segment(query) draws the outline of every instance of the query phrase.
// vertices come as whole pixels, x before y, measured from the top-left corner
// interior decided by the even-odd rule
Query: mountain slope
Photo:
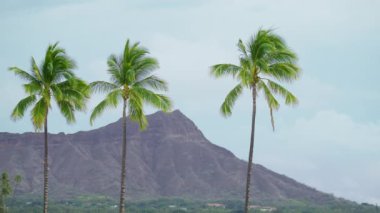
[[[169,114],[159,112],[148,116],[149,126],[146,131],[140,132],[136,123],[127,122],[127,197],[131,199],[152,198],[165,196],[174,197],[183,197],[199,199],[241,199],[244,192],[246,162],[235,157],[230,151],[210,143],[203,135],[193,122],[177,110]],[[64,198],[82,194],[101,194],[116,197],[119,193],[121,133],[121,120],[104,127],[90,131],[80,132],[73,134],[49,134],[50,176],[50,194],[57,198]],[[20,187],[21,193],[35,194],[42,193],[42,169],[43,135],[35,133],[14,134],[10,133],[0,133],[0,171],[6,170],[13,174],[19,173],[26,178]],[[287,177],[271,171],[259,165],[255,165],[253,179],[253,196],[257,201],[294,199],[307,201],[318,204],[334,202],[336,198],[299,183]]]

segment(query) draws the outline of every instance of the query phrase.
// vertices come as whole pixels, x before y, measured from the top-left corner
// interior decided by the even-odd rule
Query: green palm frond
[[[102,101],[94,108],[90,117],[90,123],[93,124],[94,120],[101,115],[106,108],[111,107],[117,107],[118,104],[122,96],[122,90],[118,89],[108,93],[108,94],[104,100]]]
[[[159,64],[157,60],[157,59],[149,57],[143,57],[145,58],[141,58],[133,67],[133,71],[134,69],[136,72],[136,81],[140,81],[140,80],[145,78],[149,75],[155,70],[159,68]]]
[[[86,108],[86,103],[88,100],[90,91],[90,87],[86,83],[80,79],[76,78],[71,78],[57,84],[51,86],[52,92],[53,90],[53,95],[60,108],[62,106],[68,109],[67,104],[70,103],[70,107],[74,113],[75,110],[84,111]],[[71,118],[72,116],[64,116],[69,119],[67,123],[73,123]],[[66,111],[65,109],[60,109],[62,113]],[[63,102],[60,105],[58,102]]]
[[[254,82],[253,73],[249,67],[244,67],[238,74],[238,78],[243,87],[250,88],[253,84]]]
[[[128,110],[130,119],[139,123],[140,129],[143,130],[147,127],[148,123],[145,115],[143,109],[143,98],[139,96],[135,93],[131,93],[131,95],[128,101]]]
[[[43,127],[45,119],[46,118],[49,106],[48,102],[44,98],[40,98],[40,99],[34,106],[31,112],[31,119],[34,126],[36,130],[41,130]]]
[[[293,81],[297,79],[300,75],[300,71],[299,67],[296,64],[285,62],[281,63],[277,63],[270,65],[268,70],[263,70],[265,75],[272,77],[280,81],[292,82]]]
[[[113,90],[118,88],[118,86],[112,83],[107,82],[103,81],[96,81],[91,83],[90,82],[90,86],[92,90],[92,91],[97,92],[109,92]]]
[[[56,101],[62,100],[63,98],[63,94],[62,90],[65,89],[60,86],[61,85],[63,84],[57,85],[58,84],[53,84],[52,86],[51,84],[51,89],[53,94],[53,98],[54,97]]]
[[[12,72],[17,76],[24,80],[33,82],[35,81],[39,81],[36,78],[25,71],[17,67],[11,67],[8,69]]]
[[[266,82],[260,81],[258,84],[258,89],[262,89],[264,93],[264,97],[265,97],[267,103],[270,110],[271,124],[272,124],[273,132],[275,128],[274,121],[273,110],[278,110],[280,106],[279,102],[277,100],[273,95],[268,87],[265,83]]]
[[[228,64],[218,64],[211,67],[211,75],[212,75],[217,78],[228,75],[230,75],[234,77],[241,71],[241,67],[237,66],[238,65]]]
[[[64,100],[60,100],[56,102],[62,114],[65,118],[68,123],[74,123],[76,119],[75,120],[74,109],[75,111],[73,104],[71,102]]]
[[[130,95],[131,99],[134,97],[140,97],[144,102],[153,106],[165,112],[169,111],[171,108],[171,102],[169,98],[161,94],[157,94],[147,89],[140,87],[133,87],[130,91]]]
[[[297,105],[298,103],[298,99],[289,91],[282,86],[275,82],[267,79],[268,83],[268,88],[269,86],[270,90],[277,94],[281,95],[285,100],[285,104],[290,105]]]
[[[237,99],[242,92],[243,88],[244,87],[240,84],[239,84],[233,88],[228,94],[225,99],[222,105],[221,106],[220,110],[222,114],[222,115],[226,116],[226,117],[231,115],[232,113],[232,109]]]
[[[85,104],[87,99],[83,93],[77,90],[73,89],[65,89],[67,90],[63,90],[63,94],[61,99],[58,101],[63,101],[71,103],[74,109],[77,110],[85,110]]]
[[[36,96],[34,95],[32,95],[25,98],[20,101],[19,102],[13,110],[11,115],[12,119],[17,120],[23,117],[25,113],[25,112],[36,100]]]
[[[152,75],[135,83],[134,86],[143,87],[149,87],[158,90],[167,91],[168,89],[167,83],[165,81],[154,75]]]
[[[125,84],[121,72],[122,74],[122,59],[117,57],[116,55],[112,55],[108,58],[107,62],[108,66],[108,73],[110,74],[111,78],[111,79],[114,84],[121,85]]]
[[[296,63],[298,59],[296,54],[292,51],[289,49],[284,49],[280,50],[277,50],[272,52],[268,54],[264,57],[264,60],[268,62],[269,65],[279,63]]]
[[[38,80],[43,81],[41,72],[34,58],[33,57],[31,58],[32,70],[33,74]]]
[[[46,51],[44,63],[43,62],[41,73],[42,71],[42,76],[45,82],[50,83],[57,83],[61,81],[61,80],[65,78],[66,79],[74,78],[75,76],[73,72],[72,71],[76,66],[75,62],[66,54],[65,50],[59,47],[58,46],[58,42],[54,44],[49,46]]]
[[[242,40],[240,38],[237,45],[238,47],[238,48],[241,53],[243,58],[247,58],[249,57],[245,46]]]
[[[42,84],[38,81],[31,81],[30,83],[24,84],[23,85],[24,90],[27,94],[32,95],[37,95],[41,93],[43,89],[43,88]]]
[[[277,110],[279,109],[280,105],[279,103],[272,93],[268,86],[262,81],[261,80],[258,84],[258,88],[261,89],[259,88],[263,89],[264,95],[265,98],[268,104],[272,109]]]

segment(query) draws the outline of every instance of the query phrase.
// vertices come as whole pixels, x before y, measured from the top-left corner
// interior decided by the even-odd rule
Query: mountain
[[[245,175],[247,163],[239,159],[229,151],[210,142],[205,137],[192,121],[177,110],[168,114],[158,112],[148,116],[149,126],[146,131],[140,132],[136,123],[128,121],[127,126],[127,197],[132,200],[136,199],[166,197],[178,197],[198,199],[242,199],[244,192]],[[50,167],[49,192],[50,196],[60,199],[83,194],[99,194],[117,197],[119,193],[120,167],[122,126],[120,120],[98,129],[68,134],[61,133],[49,135],[49,155]],[[43,133],[25,133],[21,134],[5,133],[0,133],[0,171],[8,171],[12,174],[19,173],[25,178],[20,187],[20,193],[29,194],[40,194],[42,190],[42,179]],[[271,171],[260,165],[255,165],[253,179],[253,196],[256,201],[276,200],[280,201],[290,199],[307,201],[318,204],[329,203],[338,200],[331,195],[320,192],[285,176]]]

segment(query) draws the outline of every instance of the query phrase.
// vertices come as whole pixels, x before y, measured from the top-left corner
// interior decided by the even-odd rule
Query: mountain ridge
[[[178,110],[169,113],[157,112],[147,116],[149,123],[147,130],[143,132],[139,131],[138,125],[128,119],[127,128],[128,151],[127,156],[127,193],[128,199],[136,199],[166,197],[180,197],[202,199],[242,199],[243,195],[247,162],[238,158],[228,150],[211,143],[198,128],[195,123]],[[96,129],[68,134],[63,133],[49,134],[50,186],[50,194],[54,197],[58,198],[70,197],[83,194],[102,194],[115,197],[119,194],[119,183],[121,136],[122,125],[120,120]],[[0,170],[8,170],[11,174],[20,173],[26,178],[20,187],[20,193],[29,194],[39,194],[42,190],[42,160],[43,142],[42,133],[28,133],[0,133]],[[320,192],[283,175],[278,174],[256,163],[253,171],[253,195],[255,200],[304,200],[314,203],[337,202],[338,199],[328,194]]]

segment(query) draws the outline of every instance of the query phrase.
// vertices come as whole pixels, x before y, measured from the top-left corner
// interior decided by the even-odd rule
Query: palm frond
[[[238,79],[239,79],[241,84],[245,87],[251,87],[252,83],[253,85],[254,77],[253,72],[251,72],[251,67],[249,66],[244,66],[238,74]]]
[[[225,99],[222,105],[221,106],[220,110],[223,116],[230,116],[232,113],[232,109],[237,99],[242,92],[243,88],[244,87],[240,84],[239,84],[233,88],[228,94]]]
[[[210,72],[214,77],[218,78],[222,76],[230,75],[234,77],[240,72],[241,68],[241,67],[236,65],[230,64],[216,64],[218,65],[213,65],[211,68],[211,72]]]
[[[60,100],[56,100],[59,102],[60,101],[65,101],[71,103],[73,107],[75,110],[84,111],[86,108],[87,97],[81,92],[77,90],[73,89],[67,89],[62,91],[62,97]]]
[[[33,81],[29,83],[23,85],[25,92],[30,95],[38,95],[42,92],[43,88],[40,82],[38,81]]]
[[[283,49],[277,50],[277,49],[274,51],[265,56],[264,60],[267,61],[267,62],[269,65],[277,63],[281,63],[285,62],[286,63],[290,63],[295,64],[297,61],[297,55],[292,51],[288,48],[289,49]]]
[[[108,66],[108,72],[110,75],[111,79],[113,83],[118,85],[122,85],[126,83],[122,75],[122,59],[117,57],[117,56],[113,54],[108,58],[107,62]]]
[[[87,102],[89,98],[90,88],[87,84],[87,83],[80,79],[76,78],[71,78],[67,80],[66,80],[55,85],[51,85],[52,91],[53,91],[53,95],[57,102],[62,101],[71,102],[69,103],[73,106],[71,107],[76,110],[83,111],[86,109],[86,102]]]
[[[63,94],[62,90],[65,89],[62,85],[64,84],[58,84],[60,85],[54,84],[50,86],[52,87],[51,88],[53,96],[57,102],[63,99]]]
[[[147,89],[140,87],[133,87],[130,91],[130,96],[131,98],[136,97],[140,97],[144,102],[153,106],[165,112],[169,111],[171,108],[171,102],[169,98],[161,94],[157,94]]]
[[[264,95],[267,103],[270,110],[270,111],[271,122],[272,126],[274,132],[275,127],[274,123],[273,110],[278,110],[280,106],[278,102],[271,92],[267,85],[262,81],[260,81],[257,88],[259,89],[263,89]]]
[[[9,70],[10,71],[14,73],[14,74],[22,79],[30,82],[37,81],[38,81],[34,76],[23,70],[17,67],[10,67]]]
[[[138,80],[145,78],[149,75],[155,70],[159,68],[159,64],[157,60],[157,59],[150,57],[143,57],[145,58],[141,58],[136,64],[132,66],[132,68],[135,72],[136,78]]]
[[[237,45],[238,47],[238,48],[242,55],[242,57],[247,58],[249,57],[245,46],[242,40],[240,38]]]
[[[165,81],[158,77],[154,75],[152,75],[135,83],[134,85],[140,87],[145,87],[143,88],[149,87],[154,88],[152,89],[167,91],[168,89],[167,83]]]
[[[281,95],[285,100],[285,104],[290,105],[297,105],[298,103],[298,101],[296,97],[289,91],[279,84],[275,82],[268,79],[267,78],[268,84],[268,88],[269,86],[270,90],[277,94]]]
[[[45,119],[46,118],[49,106],[49,103],[44,98],[40,98],[40,100],[36,103],[31,112],[31,119],[34,126],[36,130],[41,130],[43,127]]]
[[[17,120],[23,117],[26,110],[36,101],[36,96],[34,95],[32,95],[25,98],[20,101],[19,102],[13,110],[11,115],[12,119]]]
[[[265,70],[264,74],[268,76],[272,77],[280,81],[282,81],[291,82],[297,79],[300,75],[300,69],[296,64],[284,62],[282,63],[277,63],[270,65],[268,70]]]
[[[144,113],[143,108],[143,99],[139,96],[132,92],[128,101],[128,110],[130,119],[139,123],[140,129],[143,130],[147,127],[148,123],[148,122]]]
[[[62,114],[65,118],[68,123],[74,123],[76,119],[75,120],[74,109],[75,111],[73,104],[71,102],[64,100],[60,100],[56,102]]]
[[[96,81],[91,83],[90,82],[90,86],[92,90],[92,91],[97,92],[109,92],[117,88],[118,88],[118,86],[112,83],[107,82],[103,81]]]
[[[120,89],[118,89],[109,93],[104,100],[99,103],[93,110],[90,117],[90,121],[91,125],[92,125],[95,119],[102,114],[105,109],[109,107],[117,107],[118,104],[121,98],[122,92]]]
[[[32,70],[35,78],[36,78],[41,81],[43,81],[42,75],[40,70],[34,58],[32,56],[31,60]]]

